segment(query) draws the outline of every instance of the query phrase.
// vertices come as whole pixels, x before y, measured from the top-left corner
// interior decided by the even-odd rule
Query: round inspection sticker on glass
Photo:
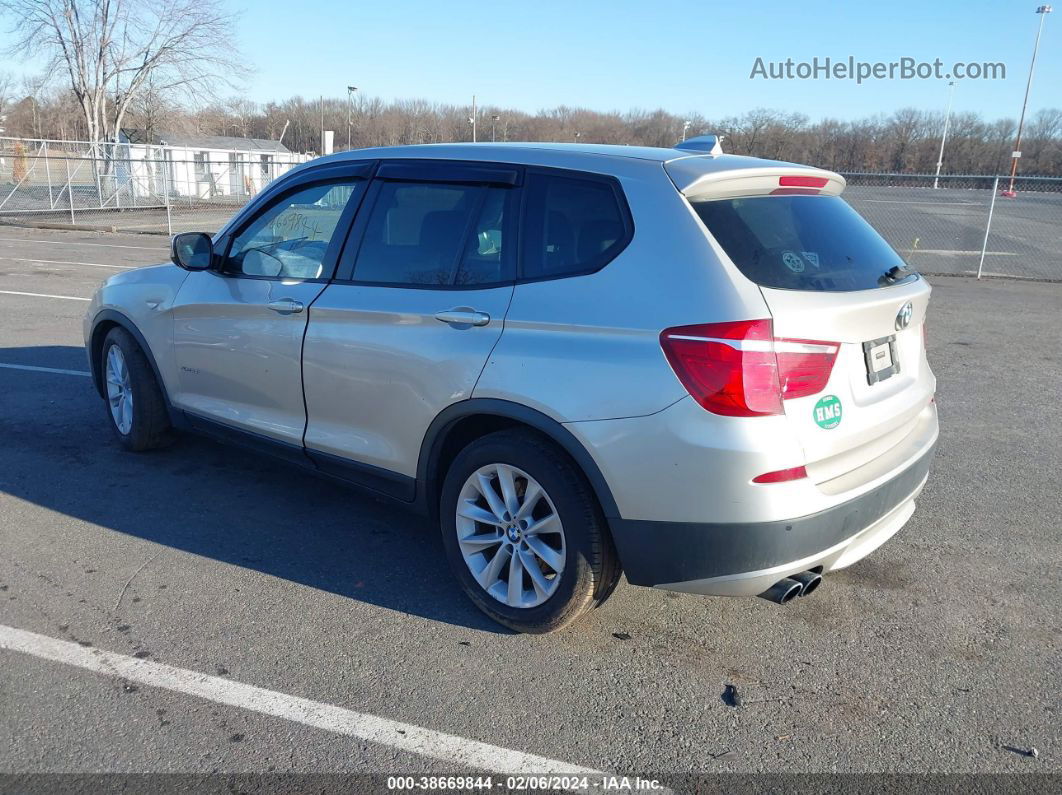
[[[842,417],[842,406],[840,401],[835,395],[828,395],[821,398],[816,404],[813,411],[813,416],[816,423],[820,428],[827,429],[832,429],[838,426]]]

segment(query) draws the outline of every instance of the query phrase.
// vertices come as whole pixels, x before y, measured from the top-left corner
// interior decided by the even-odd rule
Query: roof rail
[[[676,144],[674,148],[680,150],[696,152],[702,152],[713,155],[719,155],[723,154],[721,143],[723,136],[714,134],[693,137]]]

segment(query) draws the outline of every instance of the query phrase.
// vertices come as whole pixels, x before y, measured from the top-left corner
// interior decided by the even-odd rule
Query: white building
[[[139,197],[149,195],[167,195],[176,198],[212,199],[229,196],[240,202],[258,192],[272,180],[299,164],[309,160],[312,156],[294,153],[278,141],[239,137],[172,134],[145,135],[139,130],[122,131],[121,142],[114,154],[114,177],[118,193]]]

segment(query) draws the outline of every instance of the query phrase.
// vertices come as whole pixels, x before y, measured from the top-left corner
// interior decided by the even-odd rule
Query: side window
[[[627,233],[623,210],[611,185],[607,182],[549,175],[535,174],[529,177],[522,278],[528,279],[557,277],[592,271],[604,265],[625,246]]]
[[[506,231],[512,220],[511,206],[513,191],[507,189],[463,184],[383,181],[380,186],[354,266],[353,278],[358,282],[418,286],[484,286],[513,281],[512,253],[505,243]]]
[[[361,180],[351,182],[310,185],[265,208],[233,241],[223,270],[228,274],[298,279],[314,279],[322,276],[324,258],[343,211],[356,191],[363,189]]]

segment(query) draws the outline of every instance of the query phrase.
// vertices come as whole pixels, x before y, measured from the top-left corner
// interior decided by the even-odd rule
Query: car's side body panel
[[[554,281],[531,281],[517,285],[503,335],[476,388],[475,396],[521,402],[564,422],[640,416],[660,411],[687,394],[663,356],[659,343],[660,330],[671,325],[767,315],[761,292],[748,281],[731,279],[724,269],[711,266],[716,257],[703,229],[658,164],[639,163],[618,178],[634,220],[633,238],[618,256],[597,273]]]
[[[173,357],[176,368],[176,390],[169,395],[178,408],[239,428],[292,444],[301,445],[305,423],[301,371],[302,343],[307,321],[306,311],[282,313],[267,308],[272,301],[292,300],[309,307],[326,285],[322,282],[286,282],[276,280],[233,278],[205,271],[190,274],[173,305]]]
[[[147,344],[165,392],[170,396],[178,388],[177,367],[173,356],[172,339],[173,322],[171,312],[181,286],[190,274],[170,264],[140,268],[115,275],[106,280],[93,297],[87,310],[83,327],[86,347],[93,373],[99,374],[98,347],[102,342],[102,331],[111,323],[119,323],[142,337]]]
[[[303,374],[308,421],[305,438],[306,448],[414,477],[424,434],[435,417],[450,404],[470,398],[488,356],[501,335],[505,314],[514,288],[510,285],[477,290],[450,291],[394,288],[337,283],[328,287],[311,309],[303,359]],[[438,312],[469,307],[490,317],[484,326],[444,323],[434,317]]]

